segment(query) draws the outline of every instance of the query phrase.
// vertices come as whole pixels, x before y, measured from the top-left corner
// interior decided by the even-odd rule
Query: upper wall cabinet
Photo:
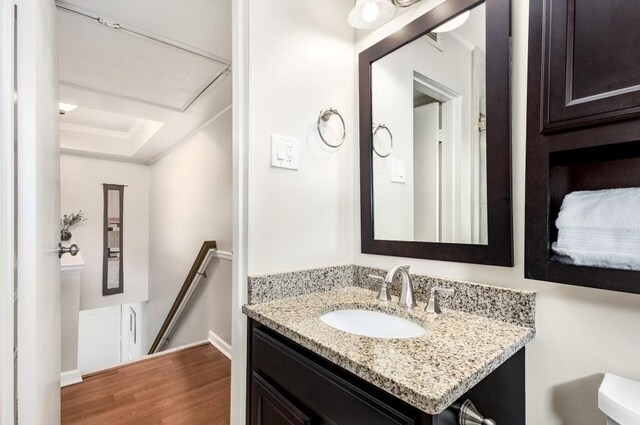
[[[446,0],[446,1],[361,53],[359,57],[361,212],[362,253],[508,266],[512,265],[510,120],[510,0]]]
[[[544,132],[550,132],[578,128],[588,125],[640,116],[640,67],[629,65],[637,59],[640,39],[640,8],[637,1],[622,0],[598,1],[556,0],[547,1],[543,19],[544,54],[543,71],[543,93],[549,94],[544,98]],[[534,5],[541,2],[533,1]]]
[[[530,278],[640,294],[640,223],[637,219],[640,209],[640,56],[637,52],[640,41],[640,2],[623,0],[597,1],[555,0],[530,0],[527,131],[525,250],[525,277]]]

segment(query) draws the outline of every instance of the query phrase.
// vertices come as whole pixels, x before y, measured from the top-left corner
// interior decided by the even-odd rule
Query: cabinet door
[[[313,416],[313,422],[341,425],[431,425],[431,420],[428,415],[413,408],[386,394],[382,394],[381,390],[366,389],[336,370],[328,368],[310,359],[307,352],[296,350],[286,343],[258,329],[254,329],[251,342],[252,352],[251,357],[253,372],[266,377],[301,403],[312,415],[317,414],[321,419]]]
[[[311,419],[297,408],[283,395],[257,374],[253,372],[251,387],[252,394],[251,401],[251,425],[311,425]]]
[[[550,132],[578,128],[601,123],[640,116],[640,57],[637,50],[640,43],[640,2],[624,0],[590,1],[568,0],[543,0],[546,15],[543,21],[544,58],[543,65],[543,131]]]

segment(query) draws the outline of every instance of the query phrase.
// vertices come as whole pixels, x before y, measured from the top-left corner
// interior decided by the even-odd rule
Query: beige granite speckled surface
[[[532,291],[513,289],[470,282],[459,281],[411,273],[416,299],[426,302],[432,286],[455,289],[455,296],[440,295],[441,306],[521,326],[535,327],[536,294]],[[381,276],[386,275],[386,270],[357,265],[342,265],[255,276],[249,276],[248,281],[249,291],[248,304],[257,304],[350,286],[361,287],[372,290],[379,290],[381,282],[368,278],[370,274]],[[401,283],[399,275],[389,289],[392,295],[399,295]]]
[[[245,314],[307,348],[429,414],[438,414],[490,373],[533,338],[535,333],[533,328],[519,326],[484,317],[447,309],[440,316],[428,315],[423,311],[425,304],[420,302],[418,308],[408,311],[397,306],[397,297],[390,303],[377,302],[375,292],[359,287],[347,287],[333,290],[242,307]],[[423,325],[428,330],[426,334],[417,338],[385,340],[359,336],[333,329],[318,319],[323,313],[344,308],[355,308],[392,313]]]

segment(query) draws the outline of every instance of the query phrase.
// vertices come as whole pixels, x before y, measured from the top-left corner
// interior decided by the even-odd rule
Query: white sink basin
[[[426,334],[426,329],[417,324],[405,319],[395,316],[379,312],[362,310],[346,309],[333,311],[320,316],[320,320],[326,324],[336,329],[353,334],[370,337],[388,339],[403,339],[417,337]]]

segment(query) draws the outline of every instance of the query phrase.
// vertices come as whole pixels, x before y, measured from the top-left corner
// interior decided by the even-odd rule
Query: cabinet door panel
[[[274,338],[259,330],[254,330],[251,343],[252,349],[252,364],[253,370],[267,377],[304,404],[310,410],[322,417],[327,423],[355,425],[413,425],[417,424],[430,425],[432,421],[413,409],[400,410],[371,395],[342,378],[323,368]]]
[[[251,402],[251,425],[311,425],[311,419],[301,411],[290,401],[256,373],[253,373],[252,377],[251,388],[252,393]]]
[[[640,42],[640,2],[624,0],[610,0],[606,2],[569,0],[545,0],[547,13],[544,22],[545,49],[546,53],[544,68],[544,113],[543,130],[549,132],[582,127],[610,121],[640,116],[640,60],[636,49]]]

